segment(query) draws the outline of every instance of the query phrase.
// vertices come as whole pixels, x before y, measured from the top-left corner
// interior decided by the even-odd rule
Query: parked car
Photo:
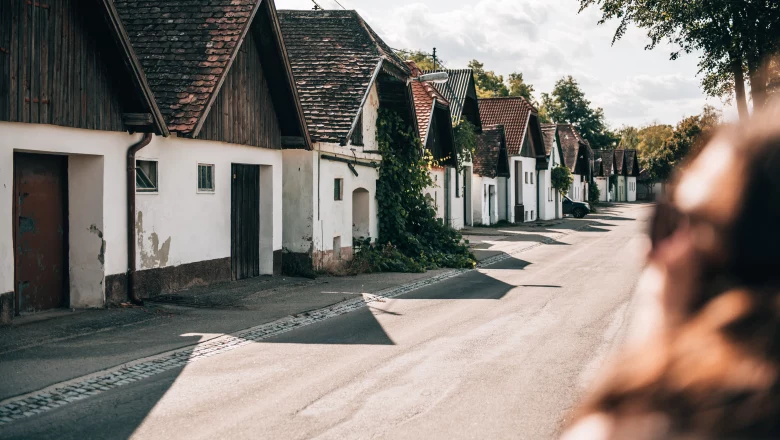
[[[591,212],[591,208],[589,203],[572,201],[569,197],[565,197],[562,203],[563,207],[563,214],[565,215],[569,214],[579,219],[584,217]]]

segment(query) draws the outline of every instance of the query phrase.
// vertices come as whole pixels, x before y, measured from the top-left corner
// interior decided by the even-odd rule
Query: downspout
[[[540,206],[540,196],[539,192],[543,185],[540,185],[540,179],[539,181],[540,173],[540,172],[537,168],[536,173],[536,184],[537,188],[536,193],[536,219],[534,220],[539,220],[540,212],[541,211]]]
[[[445,164],[444,169],[444,188],[445,210],[444,217],[445,223],[449,226],[451,226],[450,217],[450,208],[451,210],[450,201],[450,170]]]
[[[512,217],[510,211],[510,197],[509,190],[510,188],[511,172],[509,177],[505,179],[505,201],[506,219],[507,223],[512,223]],[[518,219],[514,219],[516,224],[517,220]]]
[[[128,261],[127,284],[127,292],[129,301],[134,304],[142,306],[143,302],[135,293],[136,257],[136,247],[135,240],[136,230],[135,225],[136,197],[136,161],[135,156],[137,152],[151,143],[153,137],[153,133],[145,133],[142,139],[138,142],[129,147],[127,154],[126,187],[127,195],[127,255]]]

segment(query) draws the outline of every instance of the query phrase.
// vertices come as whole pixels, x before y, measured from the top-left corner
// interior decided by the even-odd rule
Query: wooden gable
[[[270,91],[268,78],[262,61],[258,41],[263,37],[254,24],[250,35],[246,38],[233,63],[203,125],[198,137],[204,139],[269,148],[282,148],[281,130],[275,104]]]
[[[426,144],[426,148],[440,165],[444,165],[453,166],[457,164],[457,158],[455,157],[454,138],[451,123],[451,119],[448,107],[437,104],[433,110],[433,114]]]
[[[49,124],[78,128],[109,131],[147,131],[167,134],[161,115],[153,102],[145,79],[124,35],[111,2],[99,0],[42,0],[38,1],[0,1],[0,121]]]

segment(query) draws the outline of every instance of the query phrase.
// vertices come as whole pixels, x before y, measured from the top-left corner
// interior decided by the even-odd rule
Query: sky
[[[676,61],[668,60],[673,47],[665,46],[646,52],[647,38],[645,32],[635,28],[613,45],[612,39],[617,23],[598,24],[600,13],[593,7],[579,14],[579,0],[376,0],[338,0],[345,8],[357,10],[374,30],[393,48],[420,49],[430,53],[435,46],[438,55],[451,68],[463,68],[473,59],[481,61],[487,69],[506,76],[513,72],[522,72],[526,81],[534,86],[537,100],[541,92],[550,92],[558,79],[570,74],[578,81],[586,96],[595,106],[603,108],[609,125],[614,129],[625,125],[642,126],[653,123],[675,124],[684,117],[699,114],[706,103],[723,109],[726,119],[733,119],[735,111],[715,98],[707,98],[700,89],[696,54],[685,55]],[[311,9],[313,5],[311,0],[276,0],[277,9]],[[335,0],[316,0],[324,9],[340,9]]]

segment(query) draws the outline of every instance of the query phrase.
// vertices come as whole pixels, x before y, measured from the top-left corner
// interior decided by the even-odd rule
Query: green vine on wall
[[[368,271],[390,270],[404,272],[417,272],[441,267],[458,268],[475,267],[475,259],[457,231],[437,220],[435,211],[425,199],[424,190],[434,185],[429,173],[430,157],[419,153],[423,150],[420,140],[409,125],[395,112],[380,109],[377,125],[377,138],[379,151],[383,158],[379,171],[377,191],[379,234],[377,247],[365,242],[356,243],[356,264],[365,264]]]
[[[563,165],[559,165],[552,169],[551,176],[551,181],[552,187],[556,189],[560,193],[564,195],[568,193],[573,183],[573,177],[568,167]]]

